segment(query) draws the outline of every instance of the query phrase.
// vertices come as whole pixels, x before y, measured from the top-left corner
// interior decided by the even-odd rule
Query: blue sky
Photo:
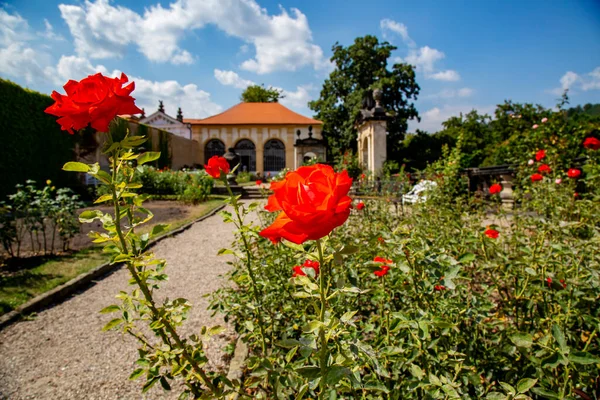
[[[122,71],[137,82],[134,95],[147,112],[155,111],[159,99],[163,100],[168,113],[174,115],[180,105],[185,117],[204,117],[221,111],[237,103],[244,87],[251,83],[262,83],[283,89],[286,97],[281,103],[301,113],[312,115],[305,103],[318,97],[321,86],[331,69],[329,59],[333,43],[349,44],[358,36],[373,34],[398,46],[392,58],[416,65],[421,92],[416,104],[422,119],[421,124],[411,123],[410,129],[420,128],[433,132],[450,116],[473,109],[489,113],[504,100],[538,103],[548,107],[554,106],[563,89],[568,88],[572,105],[600,102],[600,4],[597,0],[459,1],[370,1],[164,0],[12,0],[0,4],[0,76],[45,93],[57,90],[69,79],[80,79],[97,71],[112,75]]]

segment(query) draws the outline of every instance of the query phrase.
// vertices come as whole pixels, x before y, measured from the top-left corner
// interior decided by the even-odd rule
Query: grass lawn
[[[90,246],[90,247],[65,255],[57,256],[37,257],[22,260],[18,268],[10,267],[0,270],[0,315],[8,312],[31,299],[60,285],[108,261],[107,255],[103,254],[101,246]],[[166,221],[162,223],[169,223],[169,227],[165,234],[182,226],[208,213],[223,203],[223,201],[214,199],[195,206],[189,214],[184,218]],[[152,225],[148,225],[139,230],[143,233],[151,229]]]

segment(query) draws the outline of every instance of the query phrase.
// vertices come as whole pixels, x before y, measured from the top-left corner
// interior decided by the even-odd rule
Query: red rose
[[[533,173],[530,178],[532,182],[534,182],[539,181],[543,179],[543,177],[542,175],[538,173]]]
[[[551,285],[553,281],[551,277],[547,277],[549,278],[546,278],[547,286],[550,287],[551,287]]]
[[[304,272],[304,268],[310,268],[314,269],[315,273],[315,276],[319,275],[320,265],[318,261],[308,260],[306,260],[302,266],[294,266],[293,269],[293,273],[292,277],[301,276],[306,276],[306,273]]]
[[[362,180],[366,179],[366,175],[363,173],[362,175],[361,173],[360,179]]]
[[[491,185],[489,189],[490,194],[492,194],[492,195],[500,193],[502,191],[502,187],[500,184],[494,183],[496,184]]]
[[[256,185],[258,186],[262,185],[263,181],[262,183],[262,180],[256,180]]]
[[[222,171],[225,175],[229,173],[230,169],[229,164],[225,158],[220,156],[216,156],[211,157],[208,162],[204,167],[207,173],[215,179],[219,179]]]
[[[498,231],[494,229],[489,228],[484,231],[484,234],[488,237],[493,239],[497,239],[499,235],[499,233]]]
[[[583,145],[586,148],[593,150],[599,150],[600,148],[600,140],[594,137],[589,137],[584,140]]]
[[[571,168],[570,168],[567,173],[568,177],[573,179],[577,178],[581,175],[581,171],[579,169]]]
[[[377,239],[380,244],[384,244],[385,242],[385,241],[382,237],[378,237],[378,239]]]
[[[540,161],[546,157],[546,151],[544,150],[538,150],[540,151],[536,152],[535,159],[538,161]]]
[[[60,117],[57,122],[61,125],[61,129],[73,134],[75,130],[83,129],[90,124],[92,128],[102,132],[108,132],[109,123],[118,115],[125,114],[138,114],[143,112],[134,103],[134,98],[129,95],[135,88],[134,81],[125,87],[121,86],[129,80],[123,72],[120,78],[109,78],[97,73],[79,81],[69,80],[64,86],[66,96],[53,91],[51,96],[56,102],[44,110],[46,113]]]
[[[376,276],[381,277],[385,276],[388,272],[390,268],[391,267],[385,264],[392,264],[393,262],[392,260],[383,258],[378,256],[376,256],[373,261],[384,265],[381,265],[380,270],[377,270],[373,272]]]
[[[351,199],[347,194],[352,184],[352,180],[345,170],[340,173],[335,173],[332,167],[321,164],[316,164],[312,166],[304,166],[293,172],[288,172],[283,180],[278,182],[272,182],[270,187],[273,193],[268,199],[268,203],[265,209],[271,212],[281,211],[273,224],[260,232],[261,236],[269,239],[275,244],[283,238],[299,245],[307,240],[317,240],[327,235],[335,228],[343,224],[347,219],[350,213]]]
[[[435,285],[434,288],[435,291],[441,291],[446,290],[445,286],[441,285]]]
[[[547,173],[551,172],[551,168],[546,164],[542,164],[538,169],[538,172],[541,173]]]
[[[363,202],[359,202],[356,206],[357,211],[358,210],[360,210],[364,209],[365,205]]]

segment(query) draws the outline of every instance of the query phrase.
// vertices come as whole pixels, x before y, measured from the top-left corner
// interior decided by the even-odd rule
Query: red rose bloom
[[[573,179],[577,178],[581,175],[581,171],[578,169],[572,168],[570,169],[569,169],[567,173],[568,177]]]
[[[488,237],[492,239],[497,239],[499,235],[499,233],[498,231],[494,229],[489,228],[484,231],[484,234]]]
[[[351,199],[347,194],[352,184],[352,180],[345,171],[336,174],[331,166],[316,164],[312,166],[304,166],[293,172],[288,172],[283,180],[278,182],[272,182],[270,187],[273,193],[268,199],[268,203],[265,209],[271,212],[281,211],[272,225],[261,231],[260,235],[276,243],[283,238],[300,245],[307,240],[317,240],[327,235],[335,228],[343,224],[347,219],[350,213]]]
[[[441,291],[446,290],[445,286],[441,285],[435,285],[434,288],[435,291]]]
[[[111,121],[118,115],[125,114],[138,114],[143,112],[134,103],[134,98],[129,95],[135,88],[134,82],[122,87],[129,79],[123,72],[120,78],[109,78],[98,73],[78,81],[70,80],[63,86],[67,95],[62,95],[53,90],[51,97],[55,100],[54,104],[45,109],[46,113],[60,117],[57,121],[61,126],[61,130],[67,130],[71,135],[76,130],[85,128],[89,124],[98,131],[107,132]]]
[[[584,140],[583,145],[585,148],[593,150],[599,150],[600,148],[600,140],[594,137],[589,137]]]
[[[546,278],[547,286],[550,288],[553,281],[551,277],[547,277],[549,278]]]
[[[262,180],[256,180],[256,182],[255,182],[257,186],[263,185],[261,184],[263,183]]]
[[[542,164],[538,169],[538,172],[541,173],[547,173],[551,172],[551,168],[546,164]]]
[[[538,173],[533,173],[530,178],[532,182],[534,182],[539,181],[543,179],[543,177],[542,175]]]
[[[500,184],[494,183],[496,184],[491,185],[489,189],[490,194],[492,194],[492,195],[500,193],[502,191],[502,187]]]
[[[538,161],[540,161],[546,157],[546,151],[544,150],[538,150],[540,151],[536,152],[535,159]]]
[[[385,242],[385,241],[382,237],[378,237],[378,239],[377,239],[380,244],[384,244]]]
[[[357,211],[358,210],[360,210],[364,209],[365,205],[363,202],[359,202],[356,206]]]
[[[392,264],[393,262],[392,260],[383,258],[378,256],[376,256],[373,261],[384,265],[381,265],[380,270],[377,270],[373,272],[377,277],[381,277],[386,276],[390,268],[391,267],[386,264]]]
[[[221,173],[228,174],[230,170],[229,164],[225,158],[220,156],[216,156],[211,157],[206,165],[204,165],[206,172],[215,179],[220,179]]]
[[[366,179],[366,175],[363,173],[362,175],[361,173],[360,179],[362,180]]]
[[[301,276],[306,276],[306,273],[304,272],[304,268],[310,268],[314,269],[316,277],[319,273],[320,267],[320,265],[318,261],[308,260],[306,260],[303,264],[302,266],[294,266],[293,269],[293,273],[292,277]]]

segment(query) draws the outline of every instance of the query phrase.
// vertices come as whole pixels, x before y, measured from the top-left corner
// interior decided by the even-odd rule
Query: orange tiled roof
[[[299,114],[292,111],[279,103],[250,103],[242,102],[230,108],[219,114],[203,119],[184,119],[184,123],[189,123],[193,125],[322,125],[322,122]]]

